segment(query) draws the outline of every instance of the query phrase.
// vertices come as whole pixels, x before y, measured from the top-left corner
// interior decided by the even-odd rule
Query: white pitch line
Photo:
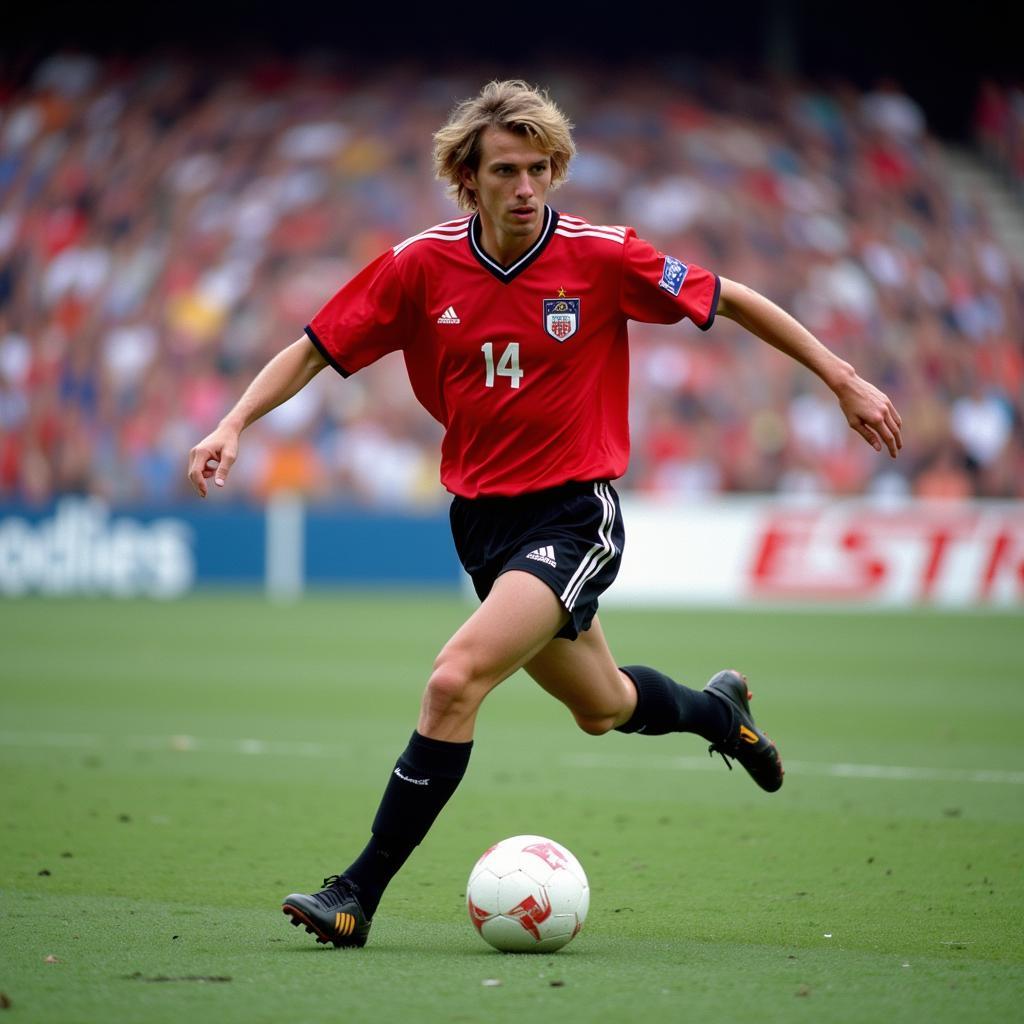
[[[198,752],[252,756],[271,755],[291,757],[336,758],[347,752],[340,746],[300,741],[269,741],[252,738],[231,739],[225,738],[202,738],[186,735],[114,735],[0,731],[0,746],[104,749],[138,751],[162,751],[178,753]]]
[[[19,731],[0,731],[0,747],[37,747],[71,749],[144,751],[178,753],[196,752],[248,756],[270,756],[336,759],[351,755],[351,748],[317,742],[264,740],[252,738],[203,738],[185,735],[114,735]],[[1024,785],[1024,771],[977,769],[956,769],[848,763],[813,762],[785,760],[786,773],[812,776],[869,780],[934,782],[961,782],[985,784]],[[563,755],[560,762],[568,767],[643,770],[720,771],[718,759],[695,756],[655,756],[593,752]]]
[[[1012,785],[1024,785],[1024,772],[995,770],[948,769],[902,766],[798,761],[783,759],[786,773],[829,777],[902,781],[993,783]],[[712,771],[721,768],[717,758],[671,756],[661,757],[633,757],[624,754],[612,755],[595,752],[567,755],[562,760],[570,766],[590,768],[605,767],[657,770]]]
[[[0,731],[0,746],[36,746],[78,748],[99,746],[103,741],[103,737],[98,734],[60,733],[22,733],[6,731]]]

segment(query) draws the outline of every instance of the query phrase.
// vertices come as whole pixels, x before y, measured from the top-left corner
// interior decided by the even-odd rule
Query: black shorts
[[[449,512],[456,551],[481,601],[487,597],[498,575],[513,569],[531,573],[551,588],[571,617],[556,636],[572,640],[590,627],[598,608],[598,596],[614,581],[619,569],[624,541],[624,530],[618,496],[608,481],[573,483],[516,497],[454,498]]]

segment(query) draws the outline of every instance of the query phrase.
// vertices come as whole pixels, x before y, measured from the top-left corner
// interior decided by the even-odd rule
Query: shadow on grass
[[[416,955],[422,957],[436,957],[447,962],[462,959],[468,961],[486,960],[496,962],[508,961],[545,962],[556,956],[558,961],[588,959],[593,958],[584,950],[545,952],[503,952],[490,948],[455,950],[449,948],[429,950],[418,944],[388,942],[366,947],[335,947],[327,945],[309,945],[277,947],[272,951],[279,954],[296,955],[317,954],[359,957],[364,956],[379,959],[383,957]]]

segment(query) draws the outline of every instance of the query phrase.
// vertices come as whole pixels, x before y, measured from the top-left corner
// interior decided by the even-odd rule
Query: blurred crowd
[[[186,495],[186,453],[213,426],[267,359],[296,338],[319,306],[364,263],[400,240],[457,213],[430,169],[431,134],[457,100],[474,94],[495,69],[470,67],[443,77],[406,64],[367,71],[335,56],[251,59],[231,65],[172,55],[128,62],[61,52],[40,63],[25,82],[0,81],[0,501],[44,502],[63,492],[95,493],[115,502],[164,503]],[[923,112],[894,82],[861,92],[846,84],[746,78],[720,69],[681,62],[608,76],[585,66],[531,69],[575,123],[579,154],[553,205],[596,222],[630,224],[668,253],[751,285],[783,305],[893,398],[903,415],[906,448],[897,462],[878,455],[848,428],[829,392],[806,371],[721,318],[711,331],[633,325],[633,459],[624,487],[676,497],[726,492],[1024,497],[1024,280],[1018,261],[996,241],[981,201],[951,192]],[[371,504],[436,505],[445,499],[437,480],[439,428],[414,402],[398,355],[344,380],[329,371],[246,433],[228,492],[259,498],[283,490]]]
[[[1009,85],[993,79],[986,79],[980,85],[974,109],[972,129],[978,146],[989,163],[1007,182],[1018,198],[1024,201],[1024,81]]]

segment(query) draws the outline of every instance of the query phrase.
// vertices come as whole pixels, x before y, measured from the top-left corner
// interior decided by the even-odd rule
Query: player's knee
[[[486,689],[481,686],[469,660],[463,657],[442,652],[436,661],[426,689],[425,704],[434,715],[458,714],[475,707],[479,704]]]
[[[445,662],[436,666],[429,679],[426,691],[426,701],[435,712],[441,713],[466,702],[470,687],[468,674],[453,663]]]
[[[577,724],[581,730],[590,735],[597,736],[603,735],[612,730],[616,723],[615,715],[588,714],[573,711],[574,717]]]

